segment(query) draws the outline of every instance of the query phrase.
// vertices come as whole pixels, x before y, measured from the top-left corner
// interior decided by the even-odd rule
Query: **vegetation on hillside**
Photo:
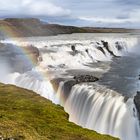
[[[71,26],[67,26],[56,24],[51,24],[44,22],[40,21],[39,19],[33,18],[8,18],[6,19],[0,20],[0,35],[4,37],[6,34],[10,32],[13,38],[14,37],[24,37],[41,36],[48,36],[62,34],[80,33],[127,33],[140,32],[140,30],[133,29],[115,28],[107,28],[89,27],[81,27]],[[3,33],[4,31],[5,33],[4,35]]]
[[[61,106],[53,104],[52,102],[42,97],[31,91],[20,88],[10,85],[8,85],[0,84],[0,136],[4,137],[5,139],[3,140],[58,140],[117,140],[119,139],[106,135],[102,135],[90,130],[84,129],[68,121],[68,114],[64,112],[63,108]],[[9,138],[14,138],[12,139]]]

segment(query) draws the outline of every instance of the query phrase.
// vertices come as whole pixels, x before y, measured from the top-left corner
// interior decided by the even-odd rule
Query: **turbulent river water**
[[[10,39],[1,40],[0,53],[0,62],[1,72],[0,82],[14,84],[21,87],[32,90],[55,103],[64,106],[65,111],[69,113],[69,120],[79,125],[96,131],[100,133],[114,135],[112,136],[118,137],[122,140],[140,140],[140,128],[138,115],[139,113],[134,103],[134,97],[140,89],[139,77],[140,71],[140,65],[139,36],[134,34],[73,34],[71,35],[62,35],[47,37],[34,37],[18,39],[14,38]],[[95,76],[99,78],[99,82],[92,82],[73,84],[73,76],[80,74],[86,74]],[[30,53],[22,49],[26,46],[30,46],[33,45],[38,49],[39,55],[37,59],[38,63],[34,64],[30,56],[34,53],[33,48],[32,48]],[[71,47],[71,46],[75,47],[74,52]]]

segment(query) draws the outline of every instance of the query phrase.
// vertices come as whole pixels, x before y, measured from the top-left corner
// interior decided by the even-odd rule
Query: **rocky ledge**
[[[99,80],[100,79],[96,77],[91,75],[80,75],[72,77],[75,79],[76,83],[76,84],[84,82],[95,82]]]
[[[137,94],[134,98],[134,102],[138,112],[139,119],[140,121],[140,91],[137,91]]]

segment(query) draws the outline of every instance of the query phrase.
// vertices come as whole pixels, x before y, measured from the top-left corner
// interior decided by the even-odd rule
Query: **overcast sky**
[[[0,16],[1,18],[10,17],[37,17],[51,23],[57,23],[69,25],[86,26],[92,26],[113,27],[123,27],[136,28],[140,28],[140,0],[0,0]]]

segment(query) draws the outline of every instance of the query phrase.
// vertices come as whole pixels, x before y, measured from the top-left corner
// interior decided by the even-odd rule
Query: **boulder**
[[[123,48],[119,42],[117,42],[119,41],[115,42],[115,47],[118,48],[116,49],[120,51],[124,49]]]
[[[74,55],[78,54],[78,49],[77,51],[74,45],[72,45],[71,48],[72,51],[72,55]]]

